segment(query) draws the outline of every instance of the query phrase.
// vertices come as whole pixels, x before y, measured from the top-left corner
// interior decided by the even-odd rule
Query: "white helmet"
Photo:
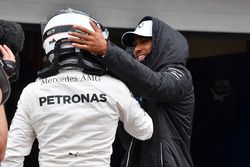
[[[61,68],[66,68],[77,67],[81,69],[86,73],[98,75],[103,75],[107,72],[107,68],[102,65],[96,60],[98,56],[92,56],[88,51],[80,50],[72,46],[71,42],[67,40],[69,36],[67,32],[78,31],[71,26],[76,25],[74,24],[80,25],[92,31],[94,31],[89,21],[91,19],[97,26],[101,28],[104,38],[108,39],[109,34],[108,30],[104,27],[92,17],[91,17],[85,12],[68,8],[58,11],[50,17],[45,22],[41,24],[42,31],[42,37],[43,47],[45,51],[47,59],[49,60],[51,64],[45,68],[38,72],[38,77],[44,78],[53,75],[57,74]]]
[[[105,28],[98,22],[95,19],[85,12],[69,8],[67,8],[58,11],[54,14],[44,23],[42,23],[42,31],[43,47],[45,51],[47,57],[50,61],[51,63],[54,58],[55,54],[62,55],[66,53],[77,52],[79,52],[79,50],[73,47],[69,41],[68,43],[66,39],[69,37],[68,32],[71,31],[77,31],[72,28],[72,26],[76,24],[80,25],[90,30],[94,31],[89,22],[89,19],[93,20],[93,22],[97,24],[97,26],[101,28],[102,29],[104,38],[107,39],[109,35],[109,31]],[[57,51],[56,47],[56,44],[60,41],[60,47]]]

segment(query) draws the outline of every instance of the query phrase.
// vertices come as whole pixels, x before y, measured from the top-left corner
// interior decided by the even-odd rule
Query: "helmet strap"
[[[89,52],[81,50],[76,50],[76,48],[61,48],[62,44],[69,41],[65,39],[61,39],[56,42],[54,52],[52,53],[47,54],[47,55],[54,54],[54,58],[51,64],[37,73],[38,77],[43,78],[58,74],[60,69],[64,68],[65,67],[76,67],[80,68],[83,72],[88,74],[102,76],[100,75],[105,75],[107,72],[107,68],[98,63],[94,56],[89,53]],[[64,60],[71,57],[73,57],[77,58],[77,63],[73,62],[68,62],[62,63],[63,59]]]

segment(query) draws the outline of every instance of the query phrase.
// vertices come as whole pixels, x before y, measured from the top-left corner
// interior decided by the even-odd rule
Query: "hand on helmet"
[[[80,49],[88,51],[93,54],[103,56],[101,55],[105,55],[107,50],[107,42],[103,35],[102,31],[94,22],[90,20],[90,24],[94,30],[94,31],[89,30],[79,25],[74,25],[73,28],[83,33],[75,32],[69,32],[69,35],[73,37],[69,37],[69,41],[71,41],[73,46]]]

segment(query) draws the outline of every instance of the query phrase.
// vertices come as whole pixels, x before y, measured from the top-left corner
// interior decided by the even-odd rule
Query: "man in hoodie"
[[[113,75],[117,77],[127,84],[134,94],[140,97],[141,104],[148,114],[152,117],[154,125],[154,133],[150,140],[142,142],[132,138],[130,143],[126,143],[124,135],[120,139],[126,148],[127,153],[122,163],[122,167],[192,167],[193,164],[190,152],[190,148],[194,107],[195,100],[192,77],[185,65],[188,57],[188,44],[184,36],[159,19],[149,16],[145,16],[139,23],[134,31],[125,33],[122,37],[122,42],[126,47],[130,47],[132,51],[131,55],[111,42],[107,41],[102,38],[100,29],[92,23],[91,24],[95,31],[94,33],[76,24],[75,28],[85,33],[74,32],[69,34],[77,38],[69,38],[77,48],[83,49],[102,57],[101,63],[105,65]],[[123,131],[118,131],[121,135]]]

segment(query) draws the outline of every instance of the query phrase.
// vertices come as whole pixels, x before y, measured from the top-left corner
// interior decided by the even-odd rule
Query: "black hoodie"
[[[126,143],[124,135],[120,140],[128,147],[126,156],[123,162],[123,167],[192,167],[193,163],[190,153],[190,148],[194,107],[194,92],[193,88],[192,77],[189,71],[185,66],[188,56],[188,45],[185,37],[165,23],[158,19],[150,16],[145,16],[140,22],[145,20],[152,19],[153,23],[153,33],[152,38],[153,44],[151,54],[146,57],[143,64],[135,60],[133,57],[123,50],[110,42],[109,41],[107,55],[101,60],[109,69],[112,74],[126,83],[133,93],[142,97],[142,106],[148,114],[152,117],[154,125],[154,133],[151,139],[146,141],[140,141],[133,139],[131,143]],[[118,130],[122,134],[123,131]]]

